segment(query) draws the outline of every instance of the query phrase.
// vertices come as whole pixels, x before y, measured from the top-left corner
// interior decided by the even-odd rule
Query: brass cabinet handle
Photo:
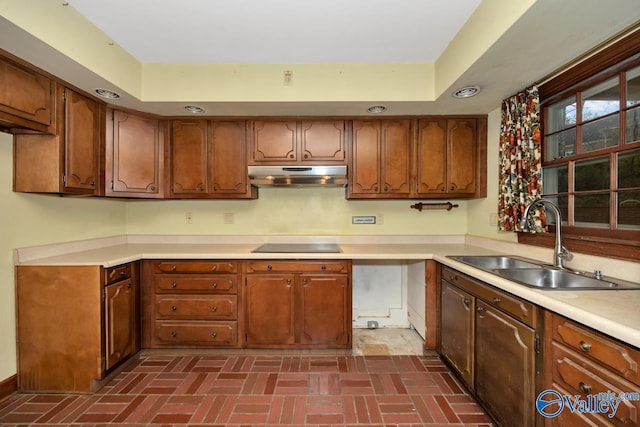
[[[272,269],[272,265],[267,265],[267,270],[271,271]]]
[[[470,307],[470,300],[466,298],[464,298],[463,300],[463,304],[468,310]]]
[[[175,305],[171,307],[172,312],[173,311],[176,311],[177,309],[177,305],[176,307]]]
[[[492,300],[493,303],[497,305],[501,302],[501,299],[498,297],[494,297]]]
[[[321,267],[321,271],[322,269],[323,271],[327,269],[326,265],[322,265]]]
[[[592,387],[590,384],[582,382],[580,382],[579,385],[580,390],[585,394],[590,394]]]
[[[290,285],[291,283],[291,279],[287,279],[287,284]]]
[[[308,283],[308,279],[306,278],[303,279],[303,284],[307,284]]]
[[[174,281],[174,283],[171,283],[170,287],[174,289],[178,286],[177,285]]]
[[[592,344],[588,342],[584,341],[580,341],[579,346],[582,351],[586,353],[589,352],[592,348]]]
[[[212,332],[211,335],[212,338],[216,338],[217,334],[216,332]]]
[[[481,314],[484,313],[485,310],[484,307],[478,307],[477,306],[476,311]]]
[[[176,270],[176,266],[174,265],[172,265],[171,268],[172,271],[175,271]]]
[[[176,337],[177,335],[178,334],[174,331],[173,331],[169,334],[173,337]]]
[[[213,306],[211,309],[212,312],[216,312],[217,310],[217,306]]]
[[[128,288],[126,289],[130,289],[132,286],[130,282],[129,285],[128,283],[126,287]]]
[[[211,284],[212,289],[213,288],[217,288],[217,282],[215,282]]]
[[[211,269],[212,271],[216,271],[217,269],[217,265],[213,265]]]
[[[155,186],[151,186],[150,189],[152,191],[156,191],[156,187]]]

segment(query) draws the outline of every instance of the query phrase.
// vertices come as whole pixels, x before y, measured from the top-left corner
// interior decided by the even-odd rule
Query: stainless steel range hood
[[[285,186],[298,187],[308,186],[323,187],[344,187],[347,183],[347,165],[317,166],[297,166],[248,166],[248,172],[251,184],[259,187],[272,186],[287,187]]]

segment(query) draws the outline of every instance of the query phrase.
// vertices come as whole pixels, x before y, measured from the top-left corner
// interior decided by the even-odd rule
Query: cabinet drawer
[[[569,391],[571,395],[580,395],[584,399],[589,395],[596,395],[600,393],[606,393],[610,391],[618,395],[622,392],[627,393],[640,393],[640,389],[578,354],[554,342],[552,346],[553,363],[552,368],[552,374],[553,380]],[[640,414],[640,401],[634,400],[622,400],[615,414],[614,418],[609,420],[615,425],[638,425]]]
[[[459,272],[444,266],[442,272],[442,279],[447,281],[466,291],[471,293],[482,299],[491,305],[497,307],[531,327],[536,328],[538,321],[538,311],[535,305],[491,286],[487,284],[481,283]]]
[[[587,358],[603,365],[635,384],[640,386],[640,351],[632,348],[594,331],[559,316],[553,316],[553,339],[566,345]]]
[[[155,293],[222,293],[237,294],[237,277],[226,275],[213,275],[205,277],[199,276],[191,276],[187,275],[183,276],[175,275],[159,275],[155,277]]]
[[[559,415],[549,419],[551,427],[613,427],[614,425],[608,422],[604,417],[594,414],[588,414],[576,412],[572,412],[565,407]],[[569,392],[556,383],[553,383],[551,388],[557,391],[562,395],[572,395]]]
[[[104,269],[104,284],[106,285],[122,280],[127,279],[131,277],[131,264],[125,264],[120,266],[109,268]]]
[[[159,261],[155,263],[155,271],[161,273],[233,273],[237,272],[237,261]]]
[[[198,346],[202,345],[221,346],[219,345],[234,346],[237,342],[237,322],[185,322],[155,321],[155,337],[158,344],[173,347],[181,345],[194,345]]]
[[[349,269],[349,261],[323,260],[298,261],[296,260],[257,260],[255,261],[247,261],[247,272],[251,273],[256,272],[285,272],[289,273],[294,272],[306,273],[310,272],[319,273],[348,273]]]
[[[235,295],[217,295],[204,297],[200,296],[176,296],[160,295],[156,297],[156,317],[160,319],[220,319],[235,320],[237,317],[237,299]]]

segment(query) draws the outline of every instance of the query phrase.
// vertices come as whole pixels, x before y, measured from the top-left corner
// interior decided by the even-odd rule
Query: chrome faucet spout
[[[556,219],[555,238],[553,261],[554,266],[561,269],[565,269],[564,262],[566,260],[571,260],[573,256],[562,244],[562,218],[560,210],[557,205],[545,199],[537,199],[526,206],[520,225],[521,230],[525,230],[528,228],[527,223],[527,219],[529,216],[532,209],[538,205],[546,207],[553,211]]]

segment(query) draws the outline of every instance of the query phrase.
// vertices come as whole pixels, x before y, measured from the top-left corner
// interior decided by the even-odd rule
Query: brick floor
[[[19,394],[0,405],[0,425],[5,426],[182,426],[399,426],[491,426],[491,422],[478,405],[437,357],[419,356],[298,355],[294,356],[237,355],[223,356],[197,355],[166,355],[149,353],[141,355],[140,359],[126,368],[94,395],[38,394]]]

